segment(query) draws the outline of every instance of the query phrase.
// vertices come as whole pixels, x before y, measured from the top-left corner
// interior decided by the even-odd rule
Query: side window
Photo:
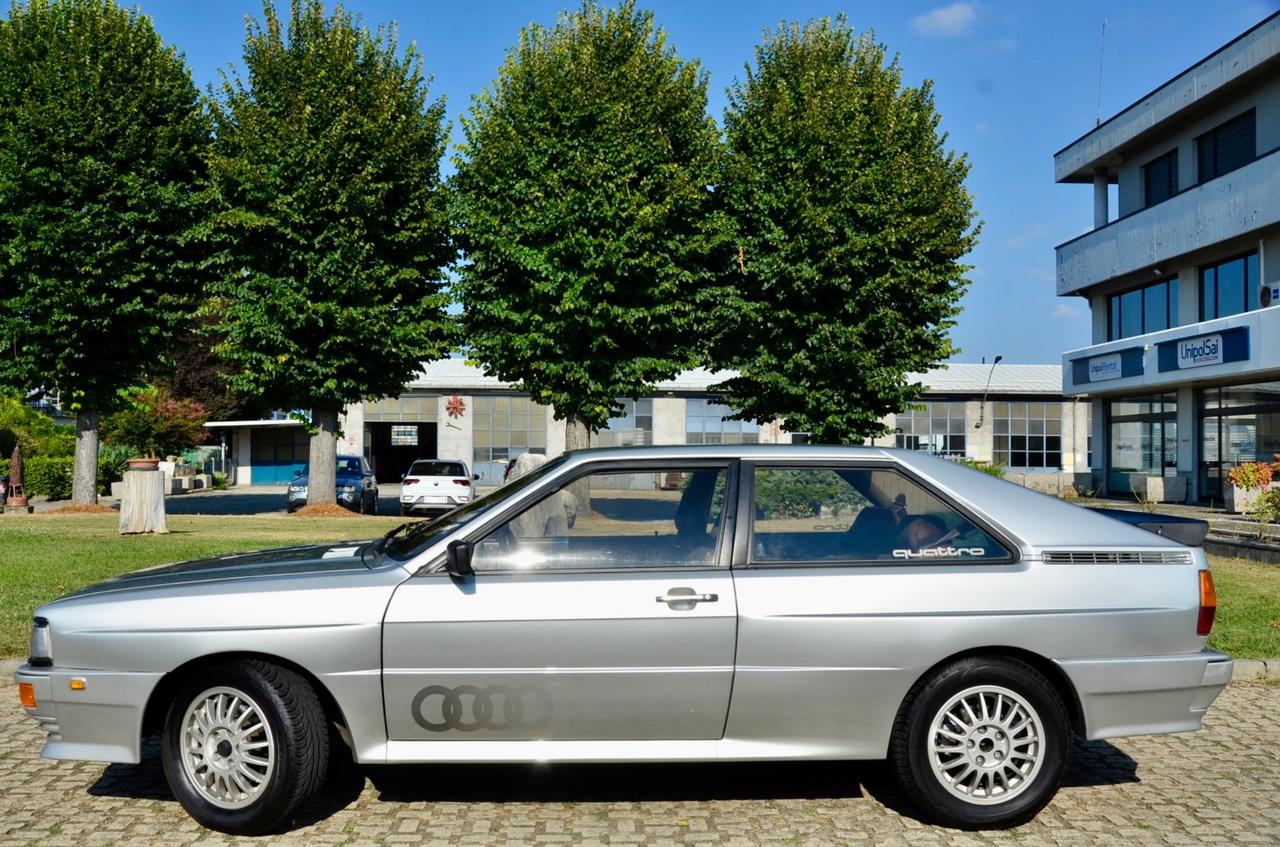
[[[704,567],[713,565],[724,512],[726,469],[674,469],[596,473],[581,478],[546,497],[487,534],[474,546],[472,564],[477,572],[496,572],[577,569],[668,567]]]
[[[1009,554],[994,538],[897,470],[889,468],[756,468],[751,561],[758,563],[789,563],[855,561],[963,561],[1005,559]]]

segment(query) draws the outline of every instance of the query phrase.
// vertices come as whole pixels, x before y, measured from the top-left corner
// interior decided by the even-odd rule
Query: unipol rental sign
[[[1219,332],[1187,337],[1160,343],[1157,350],[1159,371],[1166,372],[1211,366],[1249,359],[1249,339],[1247,327],[1236,327]]]

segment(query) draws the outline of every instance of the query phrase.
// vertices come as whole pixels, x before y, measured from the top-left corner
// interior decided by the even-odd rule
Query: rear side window
[[[756,563],[903,562],[963,562],[1010,559],[1010,553],[989,534],[919,484],[892,468],[788,468],[756,468],[753,506],[752,561]]]
[[[454,462],[415,462],[410,471],[410,475],[421,476],[432,476],[441,477],[445,476],[456,477],[466,477],[466,471],[460,463]]]

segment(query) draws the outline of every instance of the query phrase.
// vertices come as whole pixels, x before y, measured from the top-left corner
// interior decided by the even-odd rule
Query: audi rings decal
[[[430,685],[420,690],[414,697],[411,704],[411,716],[419,726],[430,732],[445,732],[451,730],[470,732],[480,730],[503,731],[527,730],[540,728],[548,722],[551,712],[551,700],[542,690],[530,685],[514,686],[497,685],[485,687],[466,685],[450,688],[439,685]]]

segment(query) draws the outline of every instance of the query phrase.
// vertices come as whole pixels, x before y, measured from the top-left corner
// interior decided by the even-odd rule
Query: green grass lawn
[[[0,517],[0,657],[26,656],[32,611],[40,604],[81,587],[128,572],[152,566],[206,556],[273,547],[374,537],[397,525],[402,519],[352,516],[349,520],[278,515],[262,516],[168,516],[169,535],[120,536],[118,532],[118,516],[101,514],[38,515]]]
[[[1212,556],[1210,562],[1218,598],[1218,611],[1209,642],[1210,647],[1226,652],[1239,659],[1280,658],[1280,565],[1268,565],[1241,559],[1234,559]]]
[[[397,518],[318,519],[277,515],[255,517],[229,516],[169,516],[170,535],[119,536],[116,515],[38,515],[0,518],[0,658],[25,656],[32,611],[40,604],[91,583],[142,568],[210,555],[305,543],[318,543],[376,536],[400,522]],[[1280,566],[1212,556],[1211,560],[1219,598],[1219,611],[1209,645],[1240,658],[1280,658]]]

